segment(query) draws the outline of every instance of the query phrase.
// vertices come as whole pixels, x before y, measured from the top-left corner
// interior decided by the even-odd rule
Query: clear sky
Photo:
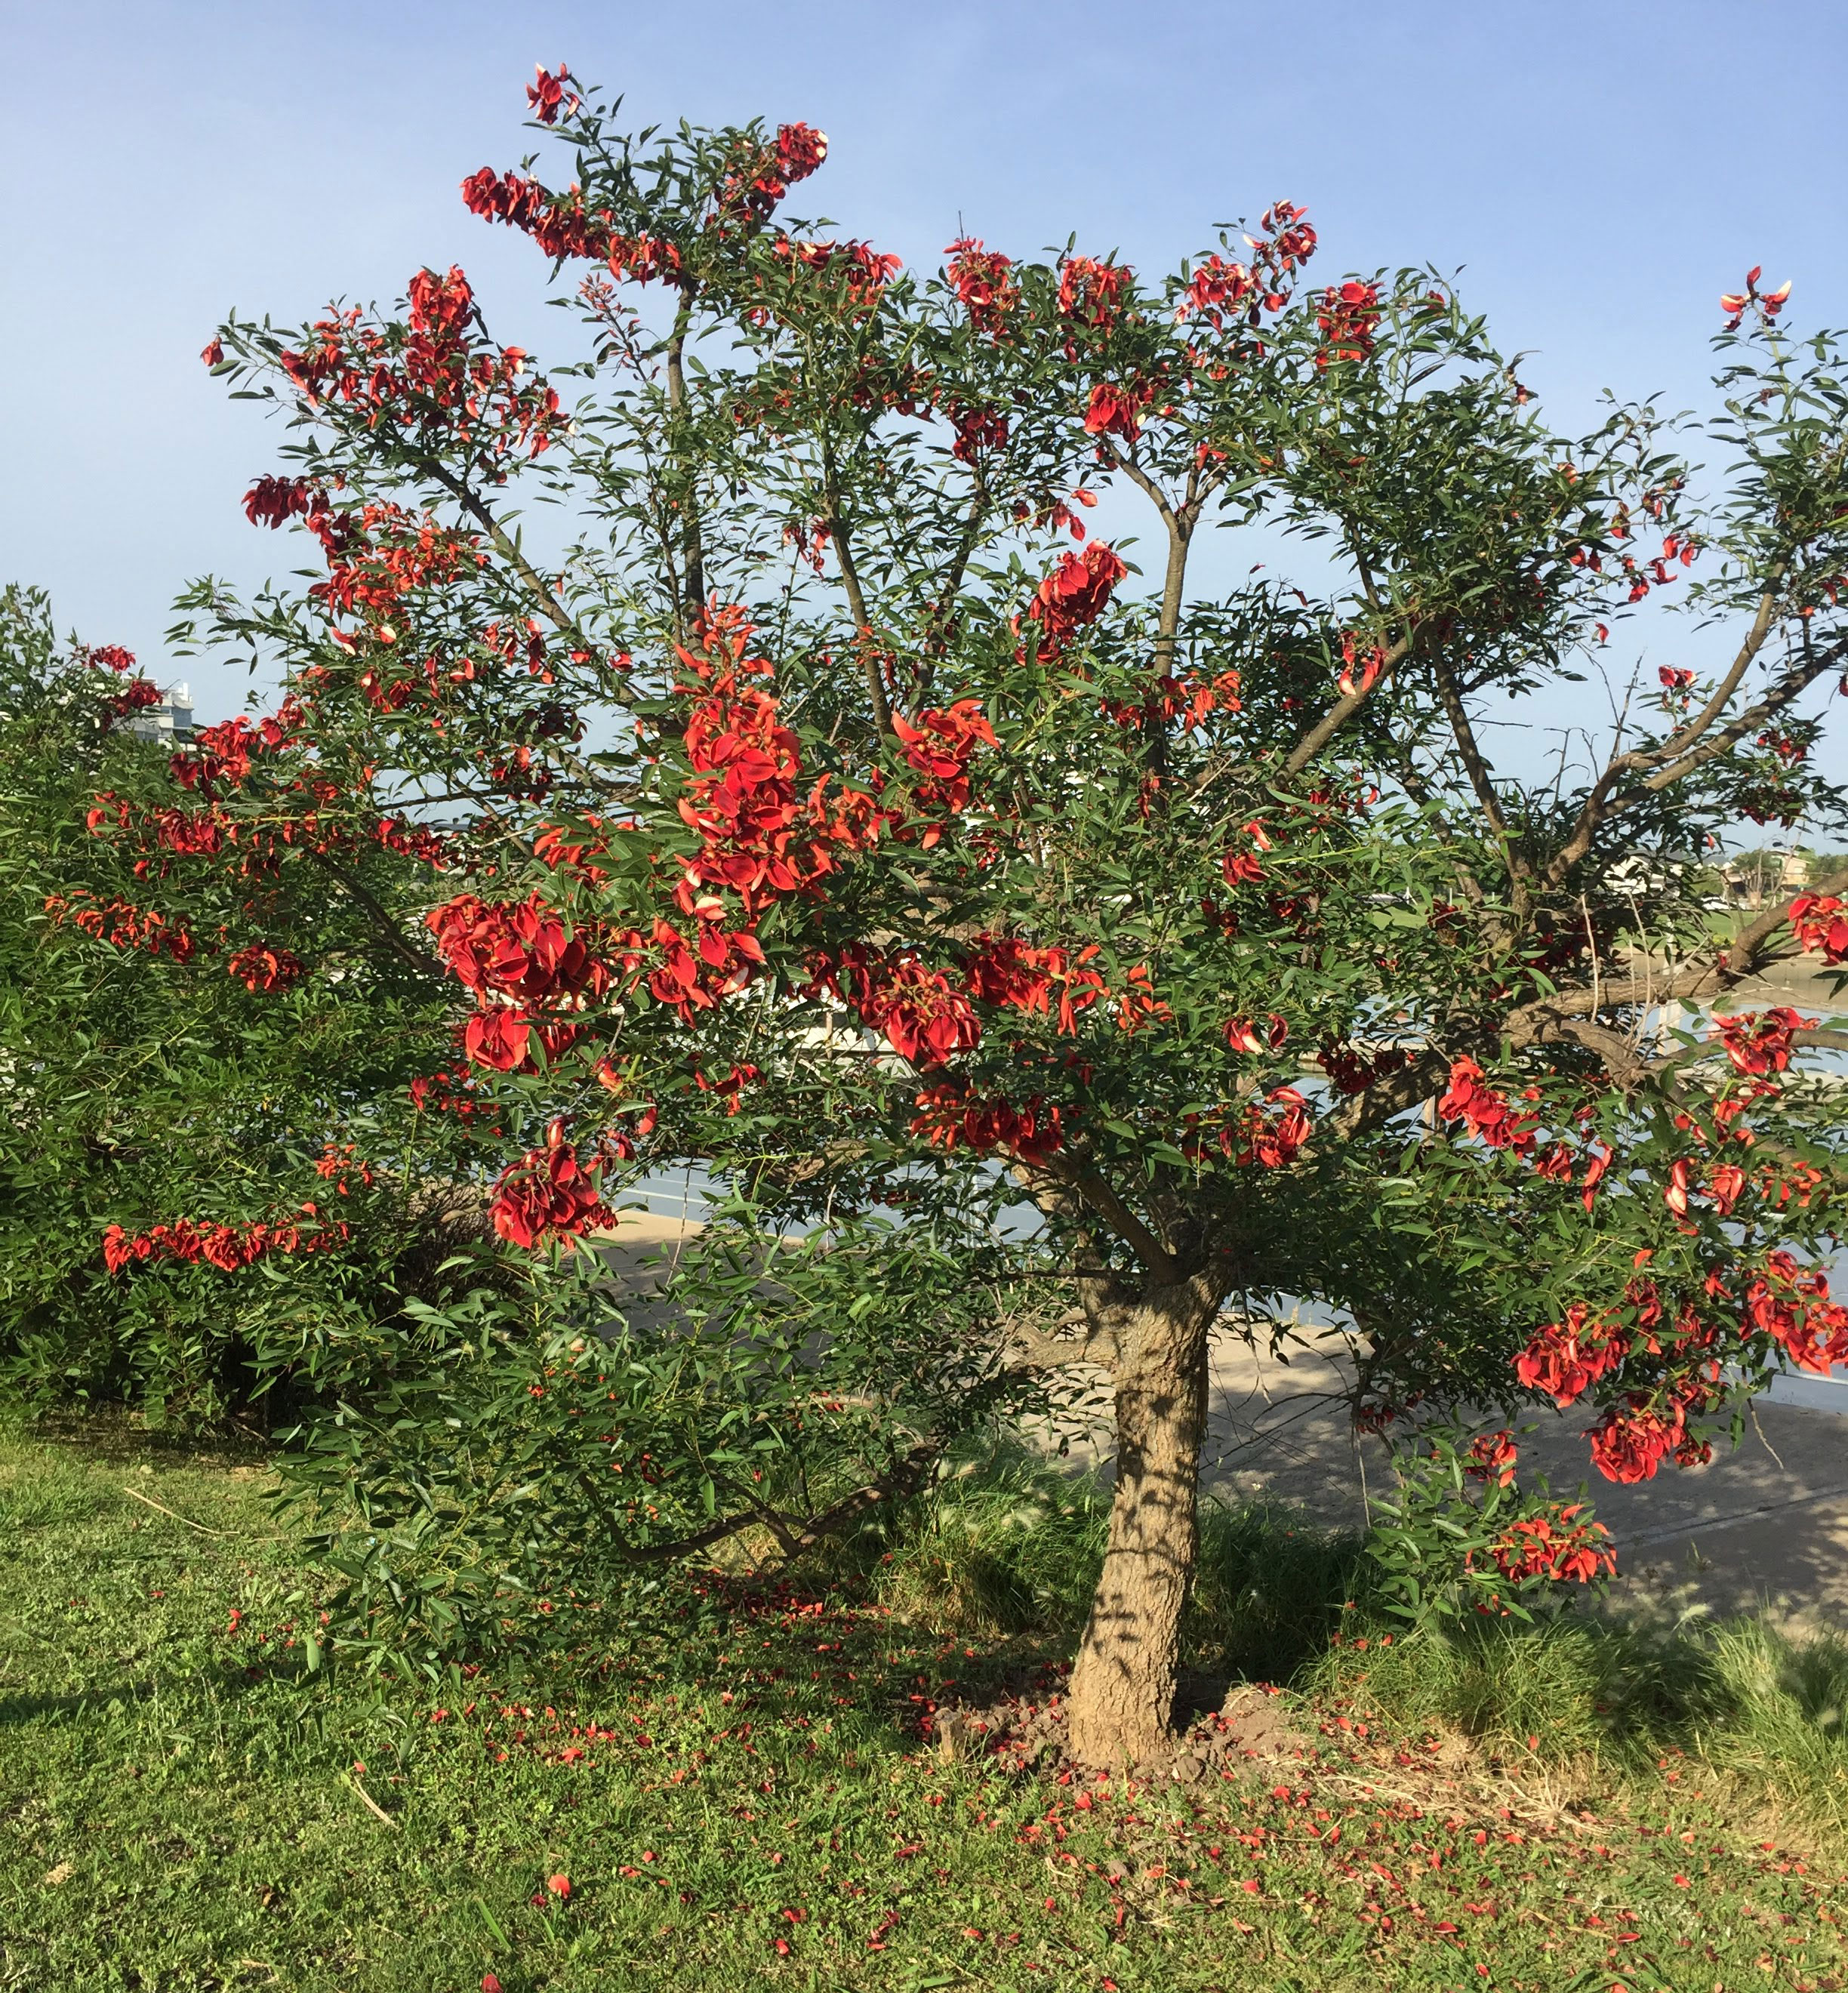
[[[540,260],[524,241],[467,215],[456,183],[479,165],[510,166],[528,148],[522,87],[538,60],[625,93],[637,121],[806,119],[829,132],[832,153],[811,205],[914,265],[966,230],[1018,254],[1078,238],[1154,272],[1281,194],[1307,205],[1322,235],[1316,273],[1428,261],[1462,272],[1462,288],[1562,425],[1590,419],[1599,389],[1702,406],[1717,297],[1754,263],[1796,285],[1788,316],[1797,328],[1848,321],[1848,202],[1843,200],[1842,104],[1848,91],[1848,0],[1141,0],[1133,5],[847,0],[602,0],[602,4],[300,4],[0,0],[0,256],[8,363],[1,373],[0,576],[48,585],[61,624],[135,649],[159,675],[169,602],[186,579],[210,570],[247,586],[296,556],[245,524],[238,501],[252,475],[277,467],[273,435],[251,405],[228,402],[196,356],[226,309],[299,322],[335,295],[390,299],[421,265],[466,266],[500,336],[545,354],[557,322],[538,308]],[[241,703],[242,681],[193,669],[203,717]]]

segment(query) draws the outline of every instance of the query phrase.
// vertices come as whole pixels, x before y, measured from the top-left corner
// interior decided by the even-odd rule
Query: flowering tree
[[[247,784],[240,815],[197,808],[171,773],[169,746],[135,737],[129,723],[162,696],[125,648],[57,642],[43,597],[12,588],[0,594],[0,1388],[12,1401],[126,1400],[155,1424],[285,1423],[302,1402],[389,1370],[402,1342],[388,1327],[408,1296],[442,1290],[434,1271],[452,1250],[483,1230],[478,1201],[437,1195],[446,1169],[442,1132],[423,1127],[405,1091],[449,1009],[444,978],[404,942],[422,900],[426,870],[376,837],[355,851],[291,799],[285,822],[265,821]],[[368,904],[327,890],[326,863],[350,878]],[[401,1167],[413,1137],[422,1181]]]
[[[1778,292],[1729,298],[1716,438],[1734,468],[1706,504],[1650,407],[1617,408],[1588,436],[1561,438],[1447,285],[1417,271],[1311,284],[1315,231],[1288,201],[1153,283],[1111,255],[1022,262],[965,238],[934,275],[786,215],[827,144],[802,124],[634,137],[562,69],[528,94],[571,157],[564,186],[485,167],[463,183],[472,210],[533,238],[584,330],[583,357],[548,374],[495,339],[462,271],[418,272],[398,316],[340,309],[298,333],[234,319],[206,350],[215,371],[288,417],[287,465],[248,494],[252,521],[311,535],[326,578],[246,605],[207,584],[193,599],[210,638],[273,661],[288,689],[272,722],[218,732],[174,763],[194,820],[397,823],[429,875],[421,949],[452,974],[453,1038],[431,1045],[428,1100],[490,1093],[506,1133],[483,1147],[500,1236],[520,1252],[569,1247],[640,1171],[699,1164],[759,1253],[725,1260],[719,1325],[657,1334],[714,1367],[775,1347],[782,1444],[883,1434],[889,1472],[823,1500],[728,1441],[723,1391],[671,1457],[611,1349],[565,1321],[538,1376],[507,1400],[555,1451],[556,1502],[638,1557],[760,1525],[794,1549],[927,1460],[959,1419],[1105,1376],[1117,1425],[1114,1504],[1105,1571],[1070,1686],[1074,1747],[1094,1760],[1145,1755],[1166,1731],[1191,1564],[1211,1332],[1231,1307],[1255,1333],[1294,1296],[1330,1311],[1352,1338],[1360,1420],[1401,1428],[1451,1404],[1587,1402],[1597,1465],[1626,1480],[1706,1456],[1707,1431],[1774,1368],[1848,1358],[1848,1319],[1818,1270],[1841,1169],[1839,1120],[1805,1055],[1848,1038],[1791,1010],[1728,1011],[1727,989],[1781,954],[1848,955],[1840,882],[1731,928],[1697,901],[1690,864],[1729,822],[1837,810],[1809,757],[1845,650],[1848,441],[1834,341],[1788,342]],[[1491,760],[1486,711],[1539,712],[1591,672],[1614,689],[1609,737],[1516,777]],[[1603,1542],[1572,1513],[1501,1506],[1510,1526],[1484,1555],[1511,1584],[1604,1568]],[[1612,631],[1662,596],[1727,632],[1720,662],[1613,672]],[[1264,527],[1315,543],[1313,590],[1203,559],[1208,528]],[[1104,495],[1144,508],[1144,540],[1096,536]],[[1470,1456],[1500,1491],[1515,1456],[1499,1434]],[[106,812],[99,836],[146,843],[149,816]],[[1713,1024],[1678,1030],[1666,1006],[1711,1003]]]

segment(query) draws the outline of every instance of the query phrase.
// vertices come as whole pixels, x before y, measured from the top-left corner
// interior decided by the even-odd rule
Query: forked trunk
[[[1212,1300],[1190,1283],[1160,1290],[1132,1314],[1122,1338],[1115,1386],[1116,1451],[1114,1492],[1104,1566],[1068,1689],[1069,1749],[1080,1762],[1105,1767],[1139,1762],[1160,1753],[1170,1738],[1177,1685],[1181,1619],[1193,1580],[1197,1546],[1197,1499],[1207,1396],[1208,1329],[1213,1312]]]

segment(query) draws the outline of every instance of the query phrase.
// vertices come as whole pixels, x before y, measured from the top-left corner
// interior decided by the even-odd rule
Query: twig
[[[198,1532],[211,1537],[221,1537],[227,1533],[210,1528],[178,1513],[159,1502],[125,1483],[121,1492]]]
[[[388,1827],[395,1827],[399,1823],[379,1806],[367,1792],[356,1775],[348,1774],[347,1781],[362,1803],[380,1821]]]

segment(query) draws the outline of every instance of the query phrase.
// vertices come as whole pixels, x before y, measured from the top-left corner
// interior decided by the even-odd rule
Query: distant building
[[[135,713],[128,722],[128,730],[137,737],[164,742],[182,742],[190,738],[193,730],[193,707],[189,686],[179,682],[167,688],[160,703]]]

